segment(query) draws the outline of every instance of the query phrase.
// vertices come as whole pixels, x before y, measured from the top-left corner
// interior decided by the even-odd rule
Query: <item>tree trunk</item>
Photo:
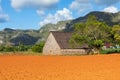
[[[100,53],[100,50],[96,48],[92,48],[88,50],[87,54],[90,55],[95,55]]]
[[[94,53],[95,55],[100,53],[100,50],[96,48],[94,48]]]

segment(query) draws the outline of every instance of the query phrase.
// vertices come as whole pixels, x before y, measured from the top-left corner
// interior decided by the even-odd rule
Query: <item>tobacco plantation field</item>
[[[113,54],[111,55],[100,55],[82,56],[21,56],[19,55],[11,56],[3,55],[5,56],[0,56],[0,80],[120,80],[120,55],[118,54]]]

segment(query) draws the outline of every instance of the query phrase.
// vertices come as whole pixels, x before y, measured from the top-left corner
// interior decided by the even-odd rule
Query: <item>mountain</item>
[[[50,31],[73,31],[73,28],[74,24],[82,22],[85,22],[87,20],[88,16],[92,15],[96,16],[97,20],[104,22],[110,26],[112,27],[112,26],[116,24],[120,24],[120,12],[116,13],[109,13],[103,12],[93,11],[95,12],[91,12],[86,15],[82,17],[76,18],[78,19],[64,21],[60,21],[56,24],[52,24],[50,23],[45,25],[38,30],[18,30],[7,28],[3,29],[5,30],[0,31],[0,44],[3,45],[7,45],[11,44],[18,45],[19,42],[20,44],[20,42],[26,45],[32,45],[36,43],[39,43],[41,41],[45,41],[47,38]]]
[[[18,30],[7,28],[3,29],[5,30],[0,31],[0,45],[19,45],[19,43],[21,43],[25,45],[32,45],[36,43],[41,37],[40,36],[39,30]]]
[[[66,27],[65,31],[72,31],[73,29],[74,24],[82,22],[85,22],[90,15],[92,15],[96,16],[97,20],[103,22],[104,22],[110,26],[112,26],[116,24],[120,24],[120,12],[116,13],[111,13],[103,12],[93,11],[95,12],[91,12],[86,15],[82,17],[80,17],[71,21],[71,23],[67,24]]]
[[[13,45],[19,45],[21,43],[25,45],[31,45],[35,44],[38,39],[38,38],[31,36],[27,34],[21,34],[20,32],[20,34],[10,39],[10,43]]]
[[[50,31],[62,31],[66,28],[66,24],[68,24],[72,21],[70,20],[66,21],[61,21],[56,24],[47,24],[40,28],[42,29],[39,30],[40,34],[41,38],[42,36],[42,40],[46,40],[46,38],[47,38]]]

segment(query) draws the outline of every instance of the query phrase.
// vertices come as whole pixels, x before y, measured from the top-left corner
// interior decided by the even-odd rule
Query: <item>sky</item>
[[[119,11],[120,9],[120,0],[0,0],[0,30],[3,30],[4,28],[21,29],[25,30],[28,29],[39,29],[46,24],[50,23],[55,24],[59,21],[70,20],[83,16],[92,11],[102,11],[106,12],[115,13]]]

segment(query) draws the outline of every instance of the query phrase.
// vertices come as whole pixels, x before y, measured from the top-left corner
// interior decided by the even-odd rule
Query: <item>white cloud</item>
[[[90,0],[74,0],[80,3],[85,3],[90,2]]]
[[[0,14],[0,23],[8,22],[9,20],[9,16],[6,14]]]
[[[17,10],[19,10],[25,7],[29,7],[40,8],[49,8],[55,5],[60,1],[58,0],[11,0],[11,3],[12,7],[16,9]]]
[[[8,22],[9,20],[9,16],[7,14],[3,13],[3,11],[1,5],[1,0],[0,1],[0,23]]]
[[[104,11],[111,12],[114,13],[118,11],[118,9],[114,7],[111,7],[111,6],[120,2],[120,0],[73,0],[72,3],[69,5],[69,7],[72,11],[77,11],[79,14],[84,14],[84,13],[90,12],[90,11],[93,11],[94,8],[94,5],[98,5],[98,8],[99,8],[99,5],[101,7],[101,6],[104,7],[104,6],[107,6],[108,8],[105,8],[105,10]],[[92,4],[92,3],[94,3]],[[95,4],[93,5],[93,4]],[[97,9],[97,8],[96,9]]]
[[[96,3],[101,5],[105,5],[110,6],[119,2],[120,2],[120,0],[95,0]]]
[[[54,15],[50,14],[48,14],[46,18],[38,24],[40,24],[40,26],[42,26],[49,23],[55,24],[59,21],[68,20],[73,19],[72,15],[72,11],[71,13],[67,8],[63,8],[63,10],[58,10]]]
[[[77,11],[79,13],[85,12],[88,11],[92,9],[92,5],[90,4],[90,0],[75,0],[69,5],[70,9]]]
[[[36,11],[38,15],[43,16],[45,15],[45,12],[42,10],[38,10]]]
[[[118,9],[117,8],[113,6],[110,6],[106,8],[103,10],[105,12],[114,13],[118,12]]]

